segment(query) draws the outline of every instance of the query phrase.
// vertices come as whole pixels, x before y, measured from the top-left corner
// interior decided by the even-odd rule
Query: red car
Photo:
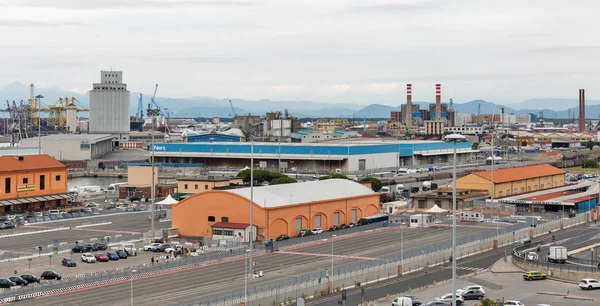
[[[96,261],[101,262],[108,262],[109,260],[108,256],[103,254],[96,254],[94,255],[96,260]]]
[[[346,224],[342,224],[339,226],[340,228],[341,229],[349,228],[350,226]]]

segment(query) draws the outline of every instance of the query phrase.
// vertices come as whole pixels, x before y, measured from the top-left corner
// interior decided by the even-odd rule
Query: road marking
[[[73,228],[70,230],[81,231],[99,232],[112,233],[131,234],[134,232],[128,231],[110,230],[97,229],[83,228]]]
[[[285,254],[300,255],[314,256],[325,257],[332,257],[332,255],[331,254],[311,253],[298,252],[288,251],[278,251],[277,253]],[[354,256],[348,255],[333,255],[333,257],[340,258],[352,259],[369,260],[377,260],[377,258],[369,257]]]
[[[495,226],[491,226],[473,225],[461,225],[457,224],[457,227],[474,228],[492,229],[493,229],[497,228]],[[446,227],[450,227],[453,225],[449,224],[437,224],[433,226]]]

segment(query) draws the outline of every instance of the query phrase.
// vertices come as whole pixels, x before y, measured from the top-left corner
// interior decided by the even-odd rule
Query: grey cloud
[[[443,8],[443,4],[439,2],[435,1],[425,1],[417,3],[392,3],[372,5],[359,6],[355,6],[349,7],[338,12],[344,14],[371,13],[391,13],[395,14],[402,13],[411,13],[417,11],[425,11],[438,10]]]
[[[69,26],[85,26],[86,24],[75,22],[51,21],[45,21],[23,20],[0,20],[0,27],[46,27]]]
[[[22,7],[39,7],[48,8],[71,9],[107,9],[130,8],[164,7],[195,6],[221,6],[225,7],[246,6],[254,5],[255,3],[251,1],[235,0],[229,1],[225,0],[221,1],[179,0],[175,1],[145,0],[59,0],[49,1],[45,0],[17,1],[12,1],[0,1],[0,4]]]
[[[568,53],[586,51],[596,51],[600,50],[600,45],[582,45],[580,46],[564,46],[552,47],[548,47],[529,49],[529,51],[532,51],[538,53]]]

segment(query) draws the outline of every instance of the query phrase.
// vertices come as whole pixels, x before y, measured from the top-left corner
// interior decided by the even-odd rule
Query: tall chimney
[[[441,84],[436,84],[436,105],[435,110],[436,114],[435,115],[435,119],[436,121],[440,121],[441,119]]]
[[[412,86],[411,84],[407,84],[406,108],[405,122],[406,126],[412,126]]]
[[[584,132],[586,127],[585,124],[585,89],[579,89],[579,130],[580,132]]]

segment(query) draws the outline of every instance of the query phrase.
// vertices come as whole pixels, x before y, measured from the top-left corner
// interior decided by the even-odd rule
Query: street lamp
[[[536,199],[536,197],[534,197],[532,198],[531,209],[531,230],[533,231],[534,224],[532,223],[534,223],[533,219],[534,221],[534,203]]]
[[[37,95],[35,98],[38,100],[37,105],[38,131],[38,138],[39,154],[42,154],[41,139],[41,99],[45,97],[42,95]]]
[[[333,278],[334,272],[333,273],[334,261],[334,238],[338,236],[336,235],[332,235],[331,240],[331,274],[330,272],[331,278],[330,276],[331,288],[332,292],[334,292]]]
[[[151,173],[152,171],[151,178],[151,226],[152,238],[156,238],[155,231],[155,215],[154,213],[155,209],[154,205],[155,199],[155,173],[154,169],[155,155],[155,141],[154,137],[155,121],[155,117],[160,114],[160,109],[150,109],[150,107],[147,111],[147,115],[152,118],[151,141]]]
[[[466,140],[465,136],[458,134],[450,134],[445,137],[445,142],[454,142],[453,161],[453,197],[452,220],[452,245],[453,249],[452,254],[452,306],[456,306],[456,289],[456,280],[457,276],[456,269],[456,208],[456,185],[457,177],[456,179],[457,157],[457,142],[465,142]]]

